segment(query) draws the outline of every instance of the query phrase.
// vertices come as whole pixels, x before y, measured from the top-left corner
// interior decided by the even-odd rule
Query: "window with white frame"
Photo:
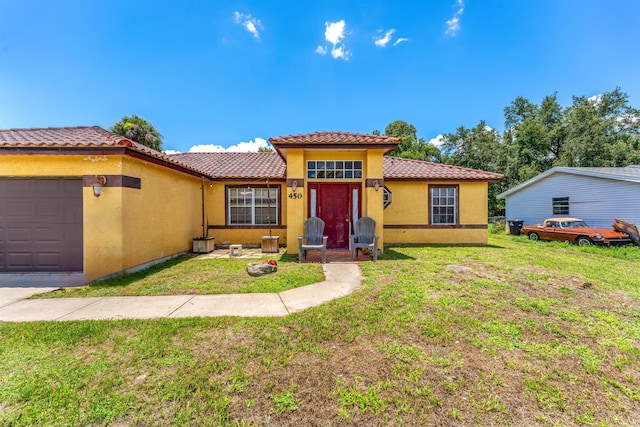
[[[561,197],[557,198],[552,198],[552,207],[553,215],[569,215],[569,197]]]
[[[457,224],[458,207],[457,186],[430,186],[430,196],[429,200],[430,206],[430,221],[432,225],[453,225]]]
[[[242,187],[227,187],[227,225],[234,225],[259,226],[275,225],[279,224],[278,212],[279,200],[279,195],[278,188],[244,186]]]
[[[357,179],[362,178],[363,165],[363,161],[345,160],[316,160],[312,161],[307,161],[307,179]]]

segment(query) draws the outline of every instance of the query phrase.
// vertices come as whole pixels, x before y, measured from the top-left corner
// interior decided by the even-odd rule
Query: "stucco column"
[[[378,191],[372,186],[365,186],[366,198],[366,208],[363,213],[373,218],[376,222],[376,232],[380,237],[378,247],[382,253],[384,246],[384,237],[383,226],[384,222],[383,205],[383,168],[383,160],[384,150],[380,149],[369,149],[367,152],[367,160],[366,167],[365,182],[378,179],[379,185]]]
[[[291,187],[287,187],[283,198],[283,202],[286,206],[287,236],[287,254],[298,254],[298,236],[303,235],[303,228],[306,217],[306,211],[308,192],[305,176],[305,166],[304,151],[301,149],[288,149],[286,162],[287,164],[287,179],[303,180],[303,182],[299,182],[295,193]]]
[[[108,187],[103,189],[102,195],[98,198],[94,196],[91,187],[84,187],[83,192],[83,211],[84,265],[85,281],[88,282],[115,272],[123,271],[123,208],[123,187]]]

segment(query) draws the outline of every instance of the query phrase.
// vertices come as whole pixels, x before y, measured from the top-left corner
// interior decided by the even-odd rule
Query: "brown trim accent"
[[[487,229],[489,224],[470,224],[448,225],[439,225],[417,224],[386,224],[382,227],[385,229]]]
[[[239,225],[208,225],[207,228],[210,229],[264,229],[268,230],[270,226],[266,225],[255,226]],[[272,225],[271,228],[274,229],[285,229],[288,227],[285,225]]]
[[[229,211],[229,204],[228,189],[233,188],[245,188],[248,186],[244,185],[226,184],[224,193],[225,207],[225,224],[229,223],[228,213]],[[271,225],[271,228],[278,228],[281,226],[282,218],[282,194],[281,187],[279,184],[273,187],[277,189],[278,203],[277,210],[279,222]],[[225,228],[269,228],[269,225],[226,225],[222,227]],[[269,187],[265,184],[256,185],[254,184],[247,187],[254,188],[266,188]]]
[[[141,178],[127,176],[121,175],[122,181],[122,187],[129,188],[141,189]]]
[[[267,177],[257,178],[249,178],[227,177],[222,177],[218,176],[214,178],[206,178],[210,181],[218,183],[222,182],[226,182],[243,183],[253,184],[257,182],[266,182]],[[286,181],[285,178],[279,177],[268,177],[268,178],[271,184],[276,184],[279,186]],[[238,184],[235,186],[247,186]],[[229,185],[234,185],[233,183]]]
[[[297,181],[297,188],[304,188],[304,179],[302,178],[287,178],[286,181],[286,187],[292,187],[294,181]]]
[[[373,182],[378,181],[379,188],[383,188],[384,186],[384,179],[382,178],[367,178],[365,182],[365,187],[374,187],[375,183]]]
[[[252,184],[248,187],[253,188],[267,188],[268,186],[265,184],[256,184],[256,180],[255,179],[249,182]],[[225,187],[228,188],[247,188],[247,185],[243,184],[226,184]],[[280,183],[278,184],[270,187],[275,188],[279,188],[281,187]],[[265,180],[266,179],[262,179],[259,181],[264,182]],[[271,183],[271,178],[270,181]]]
[[[439,184],[428,184],[428,191],[427,195],[428,199],[428,222],[430,226],[443,227],[445,228],[453,226],[454,228],[458,226],[459,216],[459,208],[460,204],[459,201],[460,193],[458,184],[447,185]],[[456,189],[456,199],[455,214],[456,224],[436,224],[438,225],[432,224],[432,217],[431,219],[432,211],[432,206],[431,204],[432,196],[431,192],[433,188],[452,188],[452,187]]]
[[[122,175],[103,175],[99,174],[97,175],[83,175],[82,177],[83,187],[92,187],[96,181],[96,176],[102,176],[106,177],[106,182],[103,187],[120,187],[137,189],[141,189],[141,178],[133,177]]]

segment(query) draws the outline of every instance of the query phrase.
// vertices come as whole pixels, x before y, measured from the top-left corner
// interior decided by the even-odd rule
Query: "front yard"
[[[37,295],[36,298],[128,296],[173,295],[197,294],[274,293],[322,281],[324,277],[321,264],[304,263],[299,265],[295,256],[265,256],[260,259],[234,258],[209,258],[188,254],[142,271],[95,282],[85,287],[63,289],[55,292]],[[265,275],[257,278],[249,276],[245,270],[248,263],[262,261],[276,258],[280,260],[277,273]]]
[[[347,297],[283,318],[247,319],[235,318],[54,322],[0,324],[0,424],[5,425],[423,425],[640,425],[640,247],[582,248],[565,244],[530,242],[521,237],[491,235],[489,247],[389,247],[377,262],[360,263],[364,276],[363,289]],[[120,290],[159,273],[166,276],[156,285],[161,290],[181,262],[134,279]],[[295,275],[301,265],[281,259],[279,272]],[[209,269],[226,271],[229,259],[214,261]],[[233,274],[246,275],[240,268]]]

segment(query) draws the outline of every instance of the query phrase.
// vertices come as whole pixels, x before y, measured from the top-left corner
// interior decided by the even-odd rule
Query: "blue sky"
[[[153,123],[163,135],[165,149],[185,152],[194,146],[213,145],[203,149],[229,148],[243,142],[256,144],[271,137],[328,130],[369,133],[396,120],[408,121],[428,141],[440,134],[454,132],[458,126],[473,127],[481,120],[502,131],[504,108],[519,95],[537,103],[557,91],[560,104],[569,106],[573,95],[593,96],[620,86],[635,107],[640,107],[640,1],[559,0],[491,1],[466,0],[408,1],[270,1],[58,0],[0,0],[0,128],[44,127],[98,125],[107,129],[124,115],[137,114]]]

